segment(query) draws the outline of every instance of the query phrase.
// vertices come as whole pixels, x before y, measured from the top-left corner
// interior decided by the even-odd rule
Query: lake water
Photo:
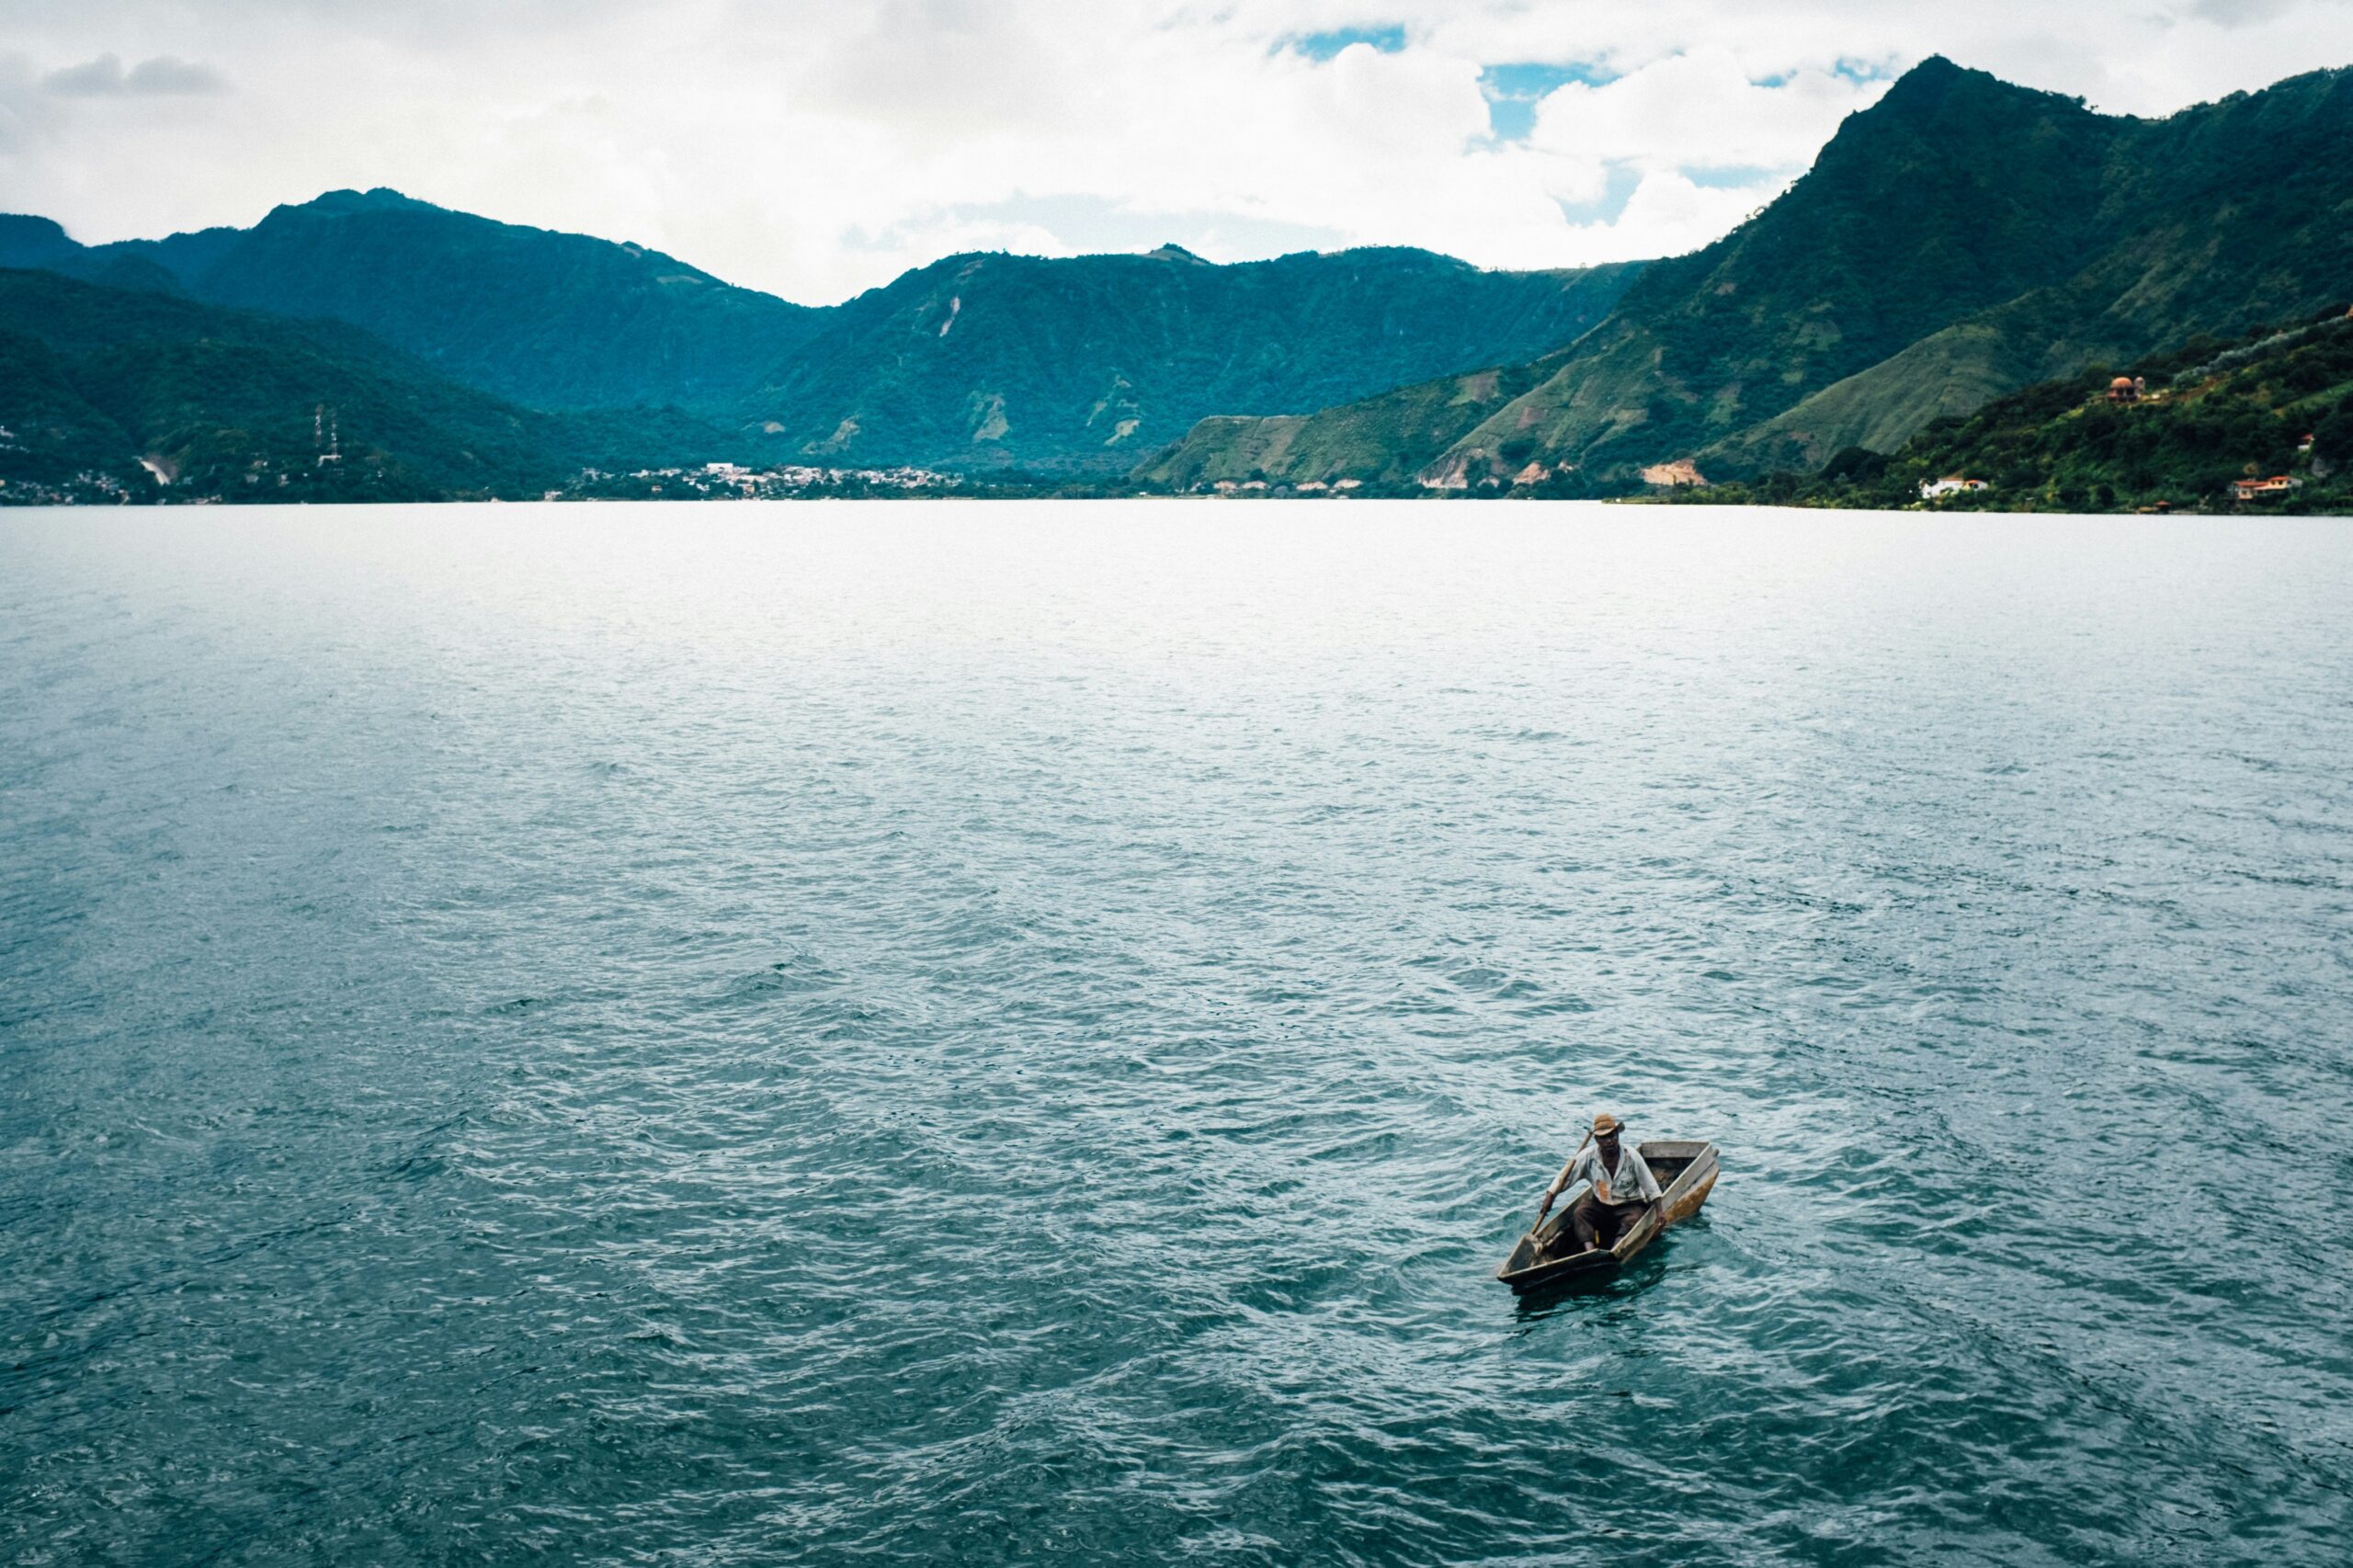
[[[0,1563],[2343,1563],[2353,1505],[2353,526],[2343,522],[1867,517],[1592,507],[1141,503],[28,513],[0,517]],[[1521,1303],[1490,1276],[1593,1110],[1651,1136],[1717,1140],[1724,1173],[1705,1210],[1607,1287]]]

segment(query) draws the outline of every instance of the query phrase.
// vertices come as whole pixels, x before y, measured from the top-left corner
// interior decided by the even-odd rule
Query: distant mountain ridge
[[[1256,413],[1342,401],[1496,358],[1532,356],[1574,336],[1606,315],[1639,267],[1498,274],[1419,250],[1370,249],[1220,267],[1173,245],[1150,254],[1050,259],[989,254],[951,256],[835,307],[808,307],[728,284],[673,257],[642,247],[494,222],[381,190],[340,191],[271,211],[259,224],[84,247],[46,219],[0,217],[0,266],[42,268],[111,287],[183,294],[209,303],[351,323],[463,383],[526,406],[551,410],[671,406],[741,429],[776,460],[1123,471],[1211,412]]]
[[[0,500],[177,499],[352,501],[537,496],[590,464],[697,460],[730,455],[730,437],[679,414],[634,411],[621,415],[533,411],[459,383],[356,327],[327,320],[302,321],[217,306],[156,289],[127,290],[89,284],[47,270],[0,270]]]
[[[129,263],[158,268],[178,290],[207,302],[299,317],[324,317],[354,324],[468,385],[529,406],[556,410],[647,405],[719,413],[815,328],[824,312],[729,285],[666,255],[642,247],[494,222],[380,190],[331,192],[311,202],[275,209],[251,230],[223,228],[88,248],[59,267],[57,246],[12,244],[32,220],[0,220],[0,265],[63,269],[89,281],[136,286],[118,269]]]
[[[146,299],[243,312],[201,355],[196,329],[151,341],[216,378],[182,375],[165,400],[177,429],[291,428],[301,411],[256,400],[348,371],[436,412],[426,423],[379,422],[418,444],[415,462],[385,446],[378,471],[426,475],[452,492],[523,483],[560,453],[995,471],[1188,488],[1254,483],[1567,494],[1624,494],[1669,472],[1722,480],[1820,468],[1842,451],[1892,451],[1924,428],[2025,388],[2269,322],[2304,319],[2353,290],[2353,71],[2318,72],[2155,120],[2116,117],[1935,58],[1842,124],[1812,169],[1778,200],[1716,243],[1675,259],[1551,272],[1489,272],[1425,251],[1374,248],[1214,266],[1183,249],[1055,259],[983,254],[950,256],[836,306],[807,307],[733,286],[657,251],[455,213],[390,191],[335,192],[238,228],[85,247],[47,219],[0,216],[0,262],[92,287],[74,310],[155,327]],[[0,368],[34,404],[150,444],[162,426],[119,415],[121,391],[31,314],[0,346]],[[500,421],[558,415],[495,464],[471,471]]]
[[[1124,472],[1209,415],[1319,406],[1505,358],[1532,355],[1575,338],[1607,315],[1641,269],[1631,263],[1550,273],[1500,273],[1412,249],[1362,249],[1216,267],[1168,245],[1151,254],[1054,260],[998,255],[954,256],[846,303],[744,403],[746,418],[779,453],[799,459]]]
[[[1965,414],[2001,393],[2091,364],[2150,353],[2200,332],[2226,334],[2318,309],[2353,285],[2353,73],[2322,72],[2154,121],[2112,117],[1935,59],[1907,74],[1872,108],[1848,118],[1808,174],[1766,210],[1713,245],[1648,267],[1605,323],[1546,361],[1525,392],[1462,420],[1435,422],[1402,439],[1386,415],[1402,400],[1437,397],[1409,389],[1301,419],[1278,461],[1256,466],[1277,483],[1414,472],[1425,485],[1506,487],[1574,472],[1588,494],[1638,487],[1643,468],[1688,458],[1716,477],[1818,464],[1850,445],[1892,449],[1935,417]],[[1268,446],[1242,422],[1220,421],[1154,458],[1144,472],[1169,478],[1232,472],[1245,451]]]

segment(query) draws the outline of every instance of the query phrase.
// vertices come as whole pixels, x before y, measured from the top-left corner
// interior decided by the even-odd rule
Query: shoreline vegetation
[[[2102,365],[1995,400],[1970,415],[1940,418],[1892,454],[1848,448],[1814,474],[1779,471],[1750,482],[1677,487],[1662,498],[1683,505],[1763,505],[1875,509],[2211,515],[2268,511],[2331,516],[2353,512],[2353,312],[2334,310],[2313,323],[2252,331],[2236,344],[2204,336],[2113,375]]]
[[[1805,176],[1721,240],[1681,257],[1550,271],[1492,273],[1427,251],[1372,248],[1219,266],[1172,244],[1139,256],[953,256],[836,306],[808,307],[734,286],[642,247],[501,223],[382,191],[335,191],[238,228],[85,247],[47,218],[0,215],[0,505],[1120,497],[1574,499],[1679,505],[2185,514],[2353,512],[2353,69],[2314,72],[2154,120],[2120,117],[1932,58],[1842,125]]]

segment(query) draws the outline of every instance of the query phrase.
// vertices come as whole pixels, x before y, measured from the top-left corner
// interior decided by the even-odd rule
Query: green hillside
[[[680,261],[640,247],[492,222],[379,190],[335,193],[273,211],[259,224],[85,248],[47,219],[0,217],[0,264],[361,327],[457,381],[516,403],[549,410],[667,405],[742,426],[771,460],[1120,472],[1207,414],[1311,410],[1454,370],[1535,357],[1579,335],[1606,315],[1640,268],[1625,265],[1573,272],[1496,274],[1418,250],[1367,250],[1217,267],[1173,247],[1144,256],[958,256],[834,308],[813,309],[726,284]]]
[[[36,236],[0,230],[0,264],[65,270],[95,281],[121,283],[100,268],[132,264],[163,270],[185,292],[212,303],[350,323],[421,358],[454,380],[529,406],[561,409],[667,404],[696,409],[723,408],[813,328],[824,314],[754,290],[733,288],[682,262],[642,247],[498,222],[379,190],[334,192],[309,202],[277,208],[251,230],[223,229],[74,250],[80,257],[22,243]]]
[[[1968,414],[1995,397],[2069,368],[2076,356],[2062,352],[2053,365],[2053,348],[2063,341],[2068,313],[2055,290],[2041,291],[1941,330],[1861,372],[1836,382],[1783,413],[1703,447],[1695,459],[1700,471],[1720,480],[1777,470],[1811,470],[1849,447],[1888,451],[1935,420]]]
[[[1367,488],[1382,491],[1415,487],[1416,472],[1495,411],[1543,380],[1549,360],[1533,364],[1495,368],[1419,383],[1309,415],[1211,416],[1134,472],[1138,481],[1183,492],[1228,481],[1278,478],[1291,483],[1355,480]]]
[[[2345,172],[2353,148],[2353,75],[2337,71],[2303,76],[2157,122],[2130,121],[2104,193],[2099,250],[2065,279],[1968,318],[1755,429],[1699,453],[1701,470],[1726,476],[1822,460],[1850,445],[1886,450],[1940,414],[1964,413],[1993,393],[2158,352],[2200,332],[2227,334],[2315,309],[2342,292],[2353,272],[2353,183]]]
[[[140,448],[116,420],[84,396],[72,364],[39,338],[0,328],[0,502],[83,499],[142,493],[153,483],[136,461]],[[14,275],[0,272],[0,296],[5,296]]]
[[[1452,371],[1533,356],[1575,337],[1607,314],[1639,270],[1630,266],[1549,273],[1493,273],[1422,251],[1385,249],[1298,255],[1261,263],[1215,267],[1174,246],[1149,255],[1051,260],[998,255],[954,256],[846,304],[815,339],[788,358],[745,410],[781,459],[1122,472],[1207,415],[1310,410]]]
[[[125,499],[290,501],[437,499],[468,495],[535,496],[586,465],[689,460],[725,455],[726,437],[679,415],[564,415],[528,410],[457,383],[355,328],[336,323],[293,321],[212,306],[165,293],[102,289],[45,271],[0,270],[0,497],[16,503]]]
[[[1990,488],[1935,498],[1940,508],[2023,511],[2353,510],[2353,319],[2338,308],[2316,322],[2281,332],[2261,330],[2236,345],[2207,337],[2130,366],[2123,374],[2145,385],[2146,393],[2111,398],[2112,376],[2100,367],[2004,395],[1966,416],[1939,419],[1887,455],[1855,447],[1836,456],[1818,473],[1778,472],[1759,479],[1677,494],[1679,502],[1750,502],[1885,508],[1922,504],[1922,485],[1949,476],[1982,482]],[[2235,482],[2278,476],[2296,483],[2250,500],[2233,494]]]
[[[1439,450],[1366,449],[1349,460],[1365,475],[1414,461],[1429,483],[1506,485],[1530,462],[1576,473],[1580,490],[1637,489],[1643,466],[1688,457],[1714,478],[1819,464],[1848,446],[1889,450],[1925,426],[2028,384],[2320,308],[2353,278],[2353,74],[2318,73],[2154,122],[2104,115],[1934,59],[1906,75],[1874,108],[1848,119],[1808,175],[1767,210],[1713,246],[1647,267],[1608,319],[1548,366],[1541,380]],[[1209,472],[1227,462],[1213,449],[1248,435],[1227,426],[1204,429],[1173,469]],[[1375,431],[1379,417],[1364,406],[1317,415],[1325,424]]]
[[[1620,312],[1544,382],[1458,443],[1443,464],[1456,476],[1486,477],[1510,462],[1502,447],[1521,440],[1538,460],[1609,471],[1687,455],[1718,436],[1769,417],[1960,318],[2072,271],[2099,227],[2098,187],[2120,123],[2092,114],[2073,100],[2020,89],[1936,59],[1907,74],[1870,109],[1847,119],[1804,178],[1758,217],[1705,250],[1659,265],[1630,292]]]

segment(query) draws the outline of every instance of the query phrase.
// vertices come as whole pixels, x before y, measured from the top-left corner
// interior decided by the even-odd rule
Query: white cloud
[[[1676,254],[1698,248],[1722,234],[1780,193],[1787,181],[1769,177],[1735,186],[1702,187],[1680,173],[1666,171],[1645,174],[1612,230],[1643,238],[1657,254]],[[1618,255],[1626,248],[1622,244],[1596,244],[1595,261]]]
[[[40,74],[28,59],[20,54],[0,55],[0,165],[28,157],[32,149],[51,141],[58,130],[62,112],[61,106],[41,90]]]
[[[1873,102],[1884,88],[1885,81],[1859,81],[1816,67],[1802,68],[1772,85],[1758,85],[1733,51],[1721,46],[1703,46],[1644,64],[1623,77],[1597,86],[1570,82],[1540,102],[1530,142],[1548,152],[1628,161],[1646,170],[1803,167],[1847,115]]]
[[[994,244],[1051,254],[1154,233],[1226,259],[1311,244],[1418,244],[1494,266],[1556,265],[1687,249],[1721,233],[1800,173],[1843,115],[1871,101],[1893,74],[1933,51],[2121,111],[2158,112],[2353,57],[2353,8],[2340,0],[1982,0],[1969,7],[1909,0],[887,0],[863,7],[803,0],[528,0],[490,7],[448,0],[0,0],[0,205],[49,214],[92,240],[236,222],[334,187],[381,185],[497,217],[642,241],[737,280],[812,301],[835,300],[956,248]],[[1481,73],[1494,66],[1556,67],[1522,139],[1493,136]]]
[[[165,55],[142,60],[126,71],[119,57],[108,52],[85,62],[51,72],[42,79],[43,90],[64,97],[178,96],[212,94],[226,91],[227,83],[210,66]]]

